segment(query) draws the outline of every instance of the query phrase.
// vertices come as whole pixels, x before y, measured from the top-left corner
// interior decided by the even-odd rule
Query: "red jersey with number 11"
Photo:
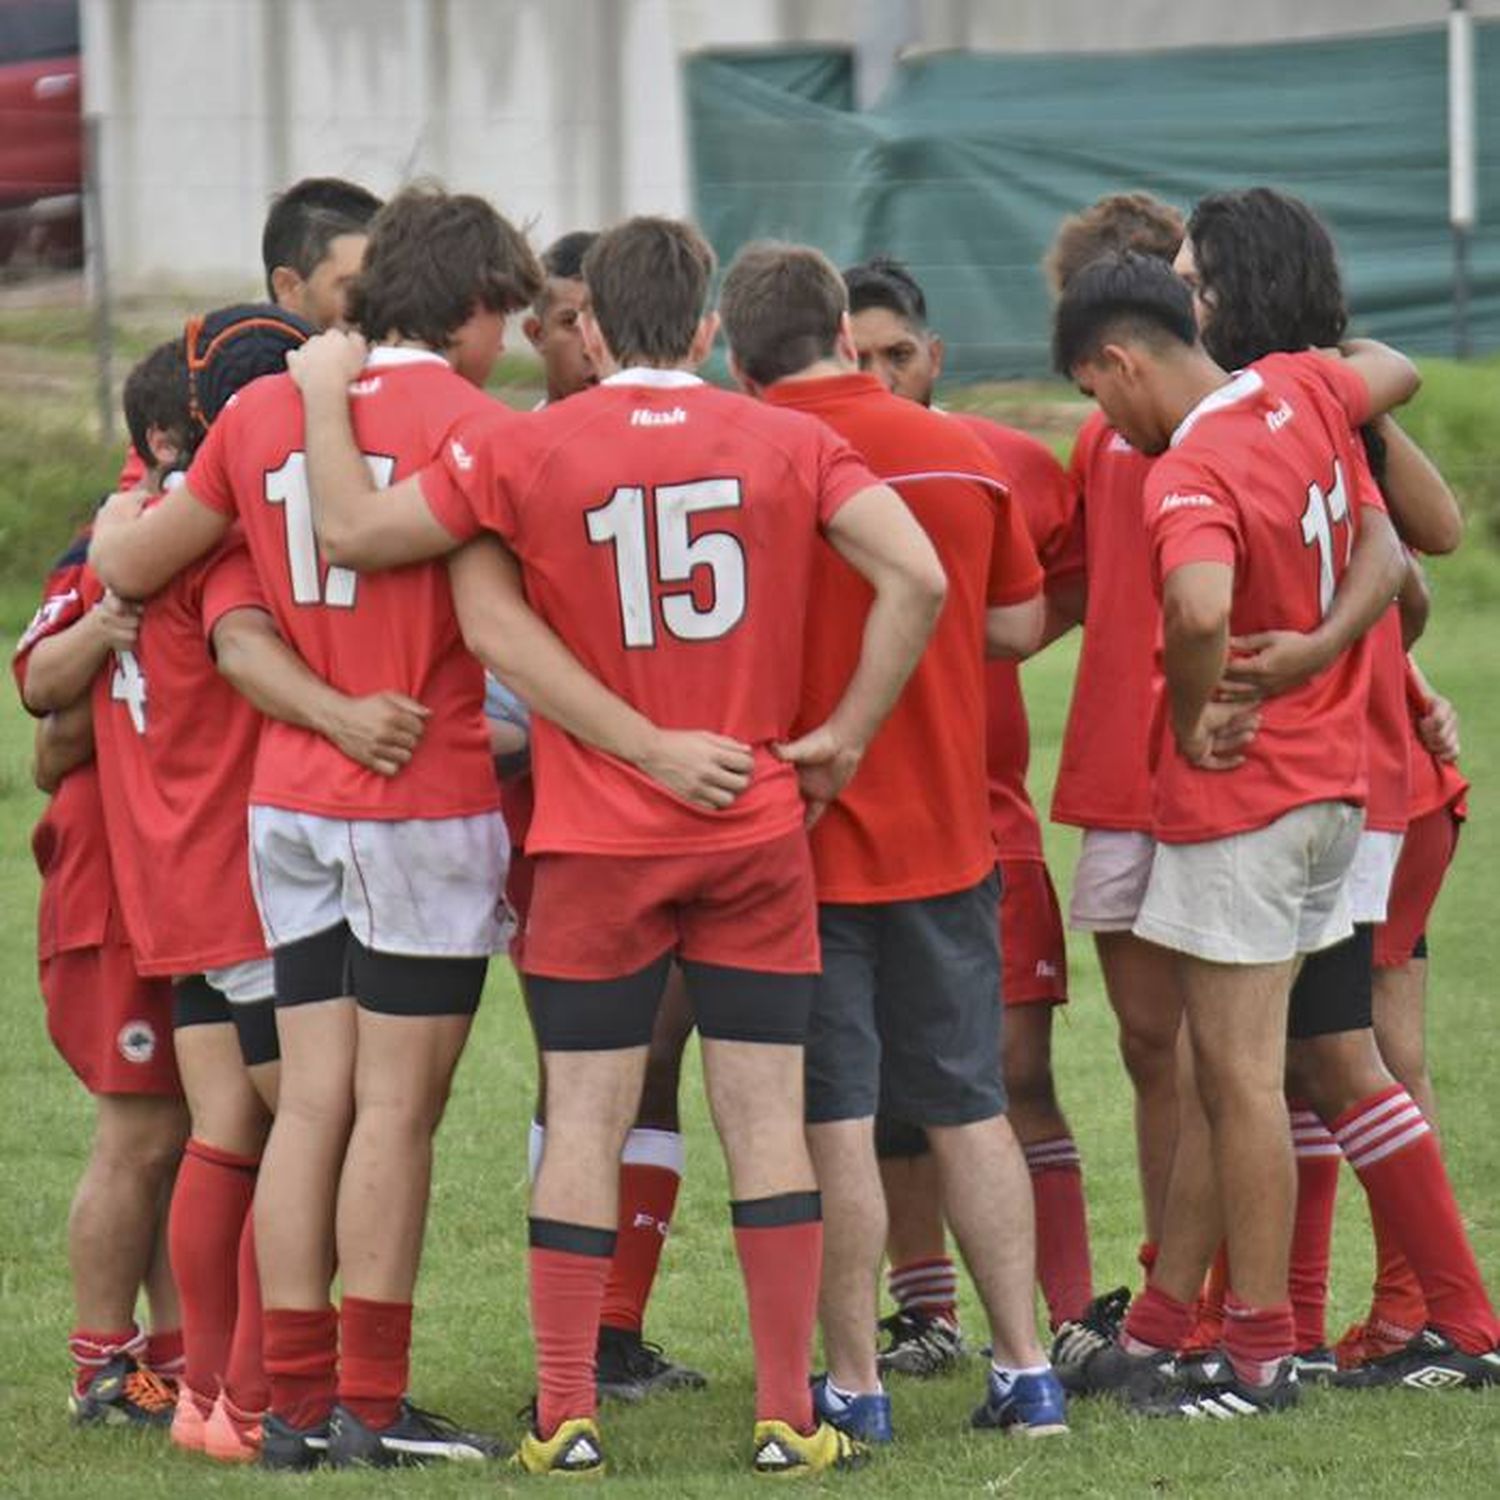
[[[565,851],[647,855],[732,849],[778,837],[800,825],[803,814],[796,776],[771,748],[789,735],[801,688],[804,620],[818,531],[849,498],[876,481],[846,443],[820,422],[710,387],[683,371],[632,369],[533,415],[498,424],[493,417],[465,428],[444,446],[442,461],[423,473],[423,488],[434,515],[456,538],[496,531],[521,560],[529,601],[593,675],[660,727],[720,731],[755,747],[753,783],[729,808],[717,811],[690,805],[632,767],[585,746],[539,716],[532,721],[536,808],[527,853]]]
[[[239,391],[214,424],[189,470],[186,487],[201,504],[241,521],[270,609],[282,634],[314,672],[346,695],[359,697],[387,690],[408,694],[432,711],[409,765],[389,779],[362,767],[317,733],[273,720],[265,726],[250,801],[335,818],[389,820],[450,818],[495,810],[500,802],[483,717],[483,671],[462,643],[444,563],[424,563],[365,575],[324,564],[316,546],[307,481],[302,400],[289,375],[272,375]],[[474,413],[505,410],[453,372],[441,357],[421,350],[376,347],[349,396],[355,437],[380,488],[419,470],[434,457],[455,422]]]

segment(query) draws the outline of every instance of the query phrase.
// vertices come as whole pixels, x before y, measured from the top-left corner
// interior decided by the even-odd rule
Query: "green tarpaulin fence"
[[[1351,39],[1120,55],[926,54],[902,60],[884,97],[868,112],[855,110],[852,57],[847,50],[809,48],[693,54],[685,64],[696,214],[723,258],[753,237],[776,236],[814,243],[842,264],[876,253],[895,254],[910,265],[927,290],[933,322],[948,341],[950,372],[963,378],[1038,375],[1048,370],[1048,299],[1039,264],[1060,218],[1107,192],[1144,188],[1184,207],[1211,190],[1266,183],[1303,195],[1325,216],[1337,236],[1359,329],[1420,353],[1452,350],[1452,250],[1447,218],[1448,192],[1446,33],[1422,29]],[[1500,347],[1500,23],[1475,26],[1479,221],[1472,240],[1470,326],[1475,350]]]

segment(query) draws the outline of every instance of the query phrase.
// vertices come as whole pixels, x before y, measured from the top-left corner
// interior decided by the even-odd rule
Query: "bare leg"
[[[888,1215],[886,1254],[891,1267],[944,1257],[947,1253],[939,1169],[930,1149],[919,1155],[882,1158],[878,1163]]]
[[[1374,970],[1373,1011],[1376,1040],[1384,1063],[1418,1103],[1429,1123],[1436,1129],[1436,1099],[1427,1059],[1425,1023],[1428,960],[1416,957],[1399,967]]]
[[[1040,1003],[1012,1006],[1005,1011],[1002,1045],[1002,1067],[1008,1102],[1007,1114],[1016,1138],[1023,1145],[1072,1133],[1058,1102],[1051,1065],[1052,1005]]]
[[[1198,1299],[1206,1274],[1225,1236],[1209,1122],[1204,1110],[1194,1072],[1191,1041],[1185,1028],[1180,1037],[1179,1112],[1176,1145],[1172,1160],[1158,1256],[1150,1280],[1177,1301],[1192,1304]]]

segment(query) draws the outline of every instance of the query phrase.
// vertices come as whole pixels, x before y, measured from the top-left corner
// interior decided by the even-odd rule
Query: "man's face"
[[[587,286],[582,280],[551,278],[546,282],[544,315],[527,320],[526,331],[543,362],[549,402],[560,401],[598,383],[598,373],[585,347],[579,324],[580,315],[588,300]]]
[[[1172,431],[1158,416],[1149,381],[1149,370],[1133,348],[1107,344],[1097,356],[1075,365],[1070,372],[1080,391],[1095,400],[1109,423],[1139,452],[1154,456],[1166,451]]]
[[[351,233],[337,236],[330,241],[327,252],[306,278],[298,280],[291,289],[278,299],[283,307],[298,314],[321,330],[346,325],[348,292],[361,269],[367,240],[367,235]]]
[[[1205,295],[1191,240],[1185,235],[1172,264],[1173,271],[1188,287],[1192,294],[1194,316],[1201,336],[1207,328],[1213,318],[1213,303],[1211,295]]]
[[[896,395],[929,406],[942,361],[942,341],[923,329],[916,328],[903,317],[887,308],[871,307],[852,315],[851,320],[861,369],[876,376],[886,388]]]

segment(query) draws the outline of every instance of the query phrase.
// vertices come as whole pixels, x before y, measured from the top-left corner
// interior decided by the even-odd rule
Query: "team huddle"
[[[724,270],[691,224],[652,217],[562,237],[542,255],[482,198],[410,187],[386,204],[340,179],[306,179],[273,203],[262,243],[269,301],[210,312],[137,364],[123,393],[133,450],[116,492],[57,566],[14,661],[49,802],[33,842],[43,881],[37,948],[50,1034],[95,1100],[97,1135],[70,1216],[75,1421],[163,1425],[179,1448],[276,1469],[504,1460],[531,1474],[602,1474],[601,1398],[637,1401],[707,1384],[643,1335],[682,1172],[680,1062],[694,1027],[726,1167],[756,1375],[751,1467],[769,1476],[854,1468],[896,1436],[887,1379],[939,1374],[970,1358],[949,1231],[984,1312],[987,1365],[972,1427],[1038,1438],[1068,1432],[1068,1400],[1101,1395],[1160,1417],[1235,1419],[1294,1406],[1302,1383],[1425,1389],[1500,1384],[1500,1331],[1444,1168],[1423,1044],[1427,924],[1465,815],[1456,717],[1408,656],[1429,608],[1418,555],[1456,547],[1463,523],[1448,486],[1392,417],[1419,379],[1399,352],[1350,337],[1333,243],[1304,204],[1266,188],[1209,196],[1188,218],[1145,194],[1114,195],[1064,222],[1049,255],[1056,368],[1096,401],[1065,469],[1031,436],[932,405],[944,351],[915,278],[885,257],[840,271],[812,247],[759,241]],[[506,949],[519,976],[539,1055],[527,1251],[536,1392],[515,1446],[412,1403],[408,1354],[436,1136],[493,955]],[[1084,831],[1068,920],[1095,939],[1133,1100],[1141,1196],[1143,1289],[1095,1294],[1081,1159],[1051,1075],[1052,1013],[1068,996],[1063,922],[1027,785],[1028,735],[1017,664],[1079,625],[1083,641],[1051,816]],[[1368,1195],[1378,1258],[1370,1313],[1338,1339],[1325,1326],[1335,1185],[1346,1158]],[[521,414],[483,392],[515,314],[542,359],[548,398]],[[722,331],[736,392],[698,377]]]

